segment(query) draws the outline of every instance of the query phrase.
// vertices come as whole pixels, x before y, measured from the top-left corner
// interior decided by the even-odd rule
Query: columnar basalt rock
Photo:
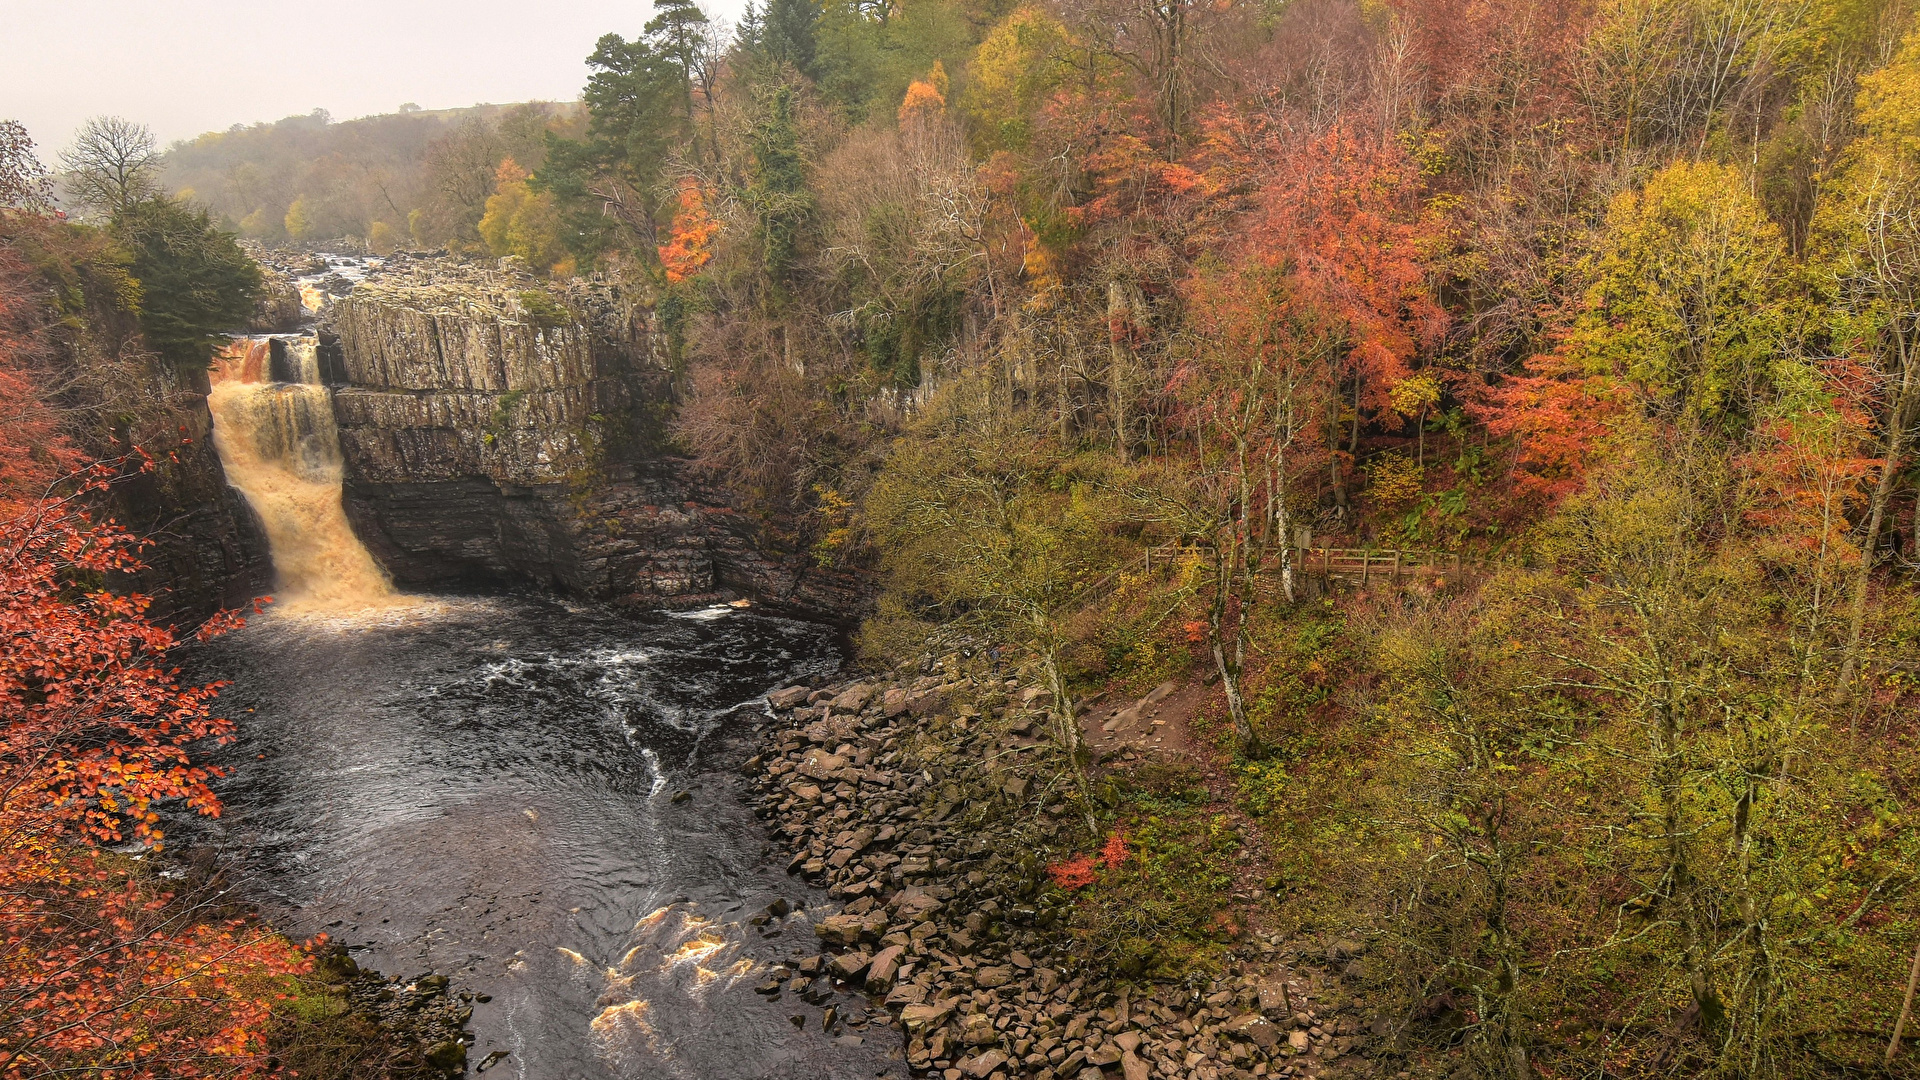
[[[865,599],[859,581],[764,552],[758,525],[731,511],[723,494],[692,481],[678,462],[660,453],[662,418],[672,404],[673,375],[651,332],[650,298],[642,288],[597,278],[550,284],[504,265],[498,269],[446,260],[394,260],[349,294],[330,303],[322,331],[346,471],[347,510],[364,542],[403,586],[444,586],[463,581],[525,581],[642,606],[684,606],[746,596],[842,617],[857,615]]]

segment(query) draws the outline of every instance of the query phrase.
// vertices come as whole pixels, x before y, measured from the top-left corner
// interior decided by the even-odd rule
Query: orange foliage
[[[1071,858],[1062,862],[1052,863],[1047,866],[1047,873],[1057,887],[1070,890],[1084,887],[1092,884],[1096,877],[1094,865],[1086,854],[1076,854]]]
[[[1116,830],[1109,835],[1102,848],[1100,860],[1102,866],[1109,870],[1116,869],[1127,861],[1131,853],[1124,833]]]
[[[38,378],[42,351],[39,346],[37,305],[33,302],[36,278],[23,259],[10,246],[0,245],[0,510],[42,496],[52,482],[79,466],[81,455],[62,432],[58,412],[49,405]]]
[[[932,83],[916,80],[910,84],[898,112],[898,122],[904,127],[943,112],[947,104],[945,97]]]
[[[1491,435],[1514,440],[1514,458],[1510,476],[1519,497],[1549,504],[1581,488],[1595,446],[1607,435],[1624,402],[1625,389],[1609,376],[1593,375],[1561,351],[1531,358],[1526,363],[1527,375],[1511,376],[1489,394],[1489,403],[1477,410]]]
[[[0,1075],[105,1074],[136,1078],[260,1075],[268,1071],[261,1035],[291,976],[310,968],[302,951],[251,923],[161,889],[129,862],[99,851],[98,843],[131,839],[159,847],[157,802],[177,801],[207,816],[220,811],[209,781],[219,773],[192,760],[193,747],[229,740],[233,723],[211,712],[220,684],[182,685],[168,659],[180,643],[172,631],[147,621],[148,596],[113,594],[98,584],[139,568],[138,541],[115,524],[91,521],[80,501],[105,489],[118,462],[79,476],[74,494],[33,502],[0,522],[0,713],[0,1010]],[[221,633],[240,621],[229,613],[200,628],[200,639]]]
[[[680,182],[676,212],[668,229],[668,242],[656,249],[668,281],[678,283],[698,274],[712,258],[712,246],[721,226],[707,210],[705,194],[695,179],[687,178]]]
[[[1352,126],[1342,126],[1300,148],[1269,151],[1276,164],[1258,193],[1259,212],[1247,238],[1248,253],[1274,267],[1286,267],[1303,304],[1331,321],[1341,338],[1343,381],[1358,381],[1358,405],[1383,427],[1397,431],[1402,421],[1391,400],[1391,389],[1413,374],[1411,363],[1421,351],[1438,346],[1448,326],[1448,315],[1430,291],[1428,263],[1446,239],[1442,223],[1424,207],[1418,170],[1398,144],[1369,138]]]

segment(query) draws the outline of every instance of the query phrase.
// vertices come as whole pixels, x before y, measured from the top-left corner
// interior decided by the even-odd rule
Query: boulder
[[[851,687],[832,699],[829,706],[833,712],[848,713],[858,713],[875,697],[875,689],[871,684],[861,683]]]
[[[992,1017],[984,1012],[969,1013],[964,1019],[962,1039],[966,1044],[980,1046],[991,1045],[999,1041],[1000,1033],[995,1027]]]
[[[1123,1052],[1120,1062],[1124,1080],[1151,1080],[1152,1069],[1149,1063],[1136,1055],[1132,1050]]]
[[[768,704],[773,708],[779,710],[784,710],[793,708],[804,703],[811,692],[810,688],[803,686],[794,686],[775,691],[767,695]]]
[[[990,1049],[964,1062],[958,1067],[965,1075],[983,1080],[1008,1061],[1007,1055],[998,1049]]]
[[[865,923],[861,916],[840,914],[823,918],[815,927],[816,934],[821,940],[830,944],[849,946],[857,944],[865,930]]]
[[[983,989],[992,989],[1004,986],[1013,981],[1015,971],[1010,967],[993,966],[979,968],[975,973],[974,981],[976,986]]]
[[[835,976],[848,981],[853,981],[868,969],[872,959],[866,952],[857,950],[836,956],[829,965],[829,969]]]
[[[901,1012],[900,1019],[910,1033],[918,1033],[937,1026],[946,1020],[952,1011],[950,1006],[934,1004],[912,1004],[904,1007]]]
[[[883,949],[873,957],[868,967],[865,984],[869,993],[886,993],[890,991],[899,968],[899,963],[905,952],[903,946],[893,945]]]
[[[910,696],[906,690],[898,687],[890,688],[882,695],[881,706],[883,716],[894,719],[907,711]]]
[[[1291,997],[1284,982],[1279,980],[1268,980],[1260,982],[1257,989],[1259,1007],[1262,1012],[1271,1016],[1287,1017],[1291,1011]]]
[[[848,764],[847,758],[816,749],[808,752],[799,768],[800,772],[818,781],[827,781]]]
[[[1278,1043],[1282,1035],[1280,1027],[1264,1017],[1256,1014],[1248,1014],[1236,1018],[1228,1023],[1228,1030],[1250,1039],[1263,1048],[1270,1050]]]

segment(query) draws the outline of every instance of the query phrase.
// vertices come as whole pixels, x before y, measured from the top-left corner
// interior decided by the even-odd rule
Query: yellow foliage
[[[395,249],[397,233],[393,226],[384,221],[376,221],[370,226],[367,239],[369,247],[375,255],[386,255]]]
[[[527,182],[531,175],[507,157],[496,170],[495,194],[489,198],[478,229],[489,251],[495,255],[520,257],[533,269],[544,272],[552,269],[564,256],[559,244],[559,219],[551,193],[532,191]]]
[[[293,200],[283,219],[284,228],[289,236],[296,240],[307,239],[313,233],[313,224],[307,206],[307,200],[303,194]]]
[[[1368,467],[1368,495],[1372,502],[1383,511],[1391,512],[1412,503],[1422,493],[1425,470],[1401,452],[1389,452],[1375,459]]]
[[[975,147],[983,156],[997,149],[1019,149],[1027,143],[1030,127],[1029,118],[1071,72],[1065,57],[1073,42],[1064,26],[1039,8],[1025,7],[1011,14],[990,32],[977,49],[968,67],[963,105]]]

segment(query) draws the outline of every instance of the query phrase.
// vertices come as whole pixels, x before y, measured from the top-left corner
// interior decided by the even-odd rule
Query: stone
[[[976,1012],[967,1015],[963,1023],[963,1041],[970,1045],[991,1045],[999,1041],[999,1032],[995,1027],[991,1016],[985,1013]]]
[[[1106,1043],[1088,1055],[1087,1059],[1091,1064],[1102,1067],[1115,1065],[1120,1062],[1122,1055],[1121,1049],[1113,1043]]]
[[[458,1041],[449,1040],[438,1043],[428,1050],[425,1056],[429,1064],[448,1073],[458,1073],[464,1070],[467,1060],[467,1047]]]
[[[1282,1032],[1279,1027],[1263,1016],[1251,1014],[1234,1018],[1227,1026],[1228,1030],[1252,1040],[1264,1049],[1272,1049],[1280,1040]]]
[[[845,946],[851,946],[858,943],[865,930],[865,923],[862,916],[841,914],[825,917],[815,927],[816,936],[827,943]]]
[[[928,1004],[909,1004],[902,1009],[900,1019],[910,1033],[918,1033],[937,1026],[946,1020],[952,1011],[951,1006]]]
[[[909,694],[904,688],[894,687],[885,691],[881,699],[881,707],[882,715],[890,719],[900,716],[908,710]]]
[[[883,949],[873,957],[868,967],[865,985],[869,993],[886,993],[890,991],[898,971],[900,961],[906,950],[897,944]]]
[[[848,759],[816,749],[808,753],[799,767],[799,771],[817,781],[827,781],[848,765]]]
[[[983,1080],[1008,1061],[1007,1055],[998,1049],[990,1049],[962,1063],[959,1068],[965,1075]]]
[[[981,967],[975,974],[975,986],[984,989],[992,989],[1005,986],[1014,980],[1014,970],[1009,967],[992,966],[994,967]]]
[[[846,713],[858,713],[875,697],[875,689],[871,684],[861,683],[851,687],[832,699],[829,704],[832,711]]]
[[[1138,1049],[1142,1041],[1141,1035],[1137,1032],[1124,1032],[1114,1038],[1115,1043],[1125,1052],[1132,1052]]]
[[[889,905],[906,921],[923,919],[943,907],[943,902],[924,888],[915,886],[904,889],[893,898]],[[919,873],[931,868],[931,861],[923,859],[903,859],[898,868],[904,873],[908,871],[908,863],[919,863]]]
[[[1148,1062],[1142,1059],[1129,1050],[1122,1054],[1120,1062],[1124,1080],[1151,1080],[1152,1069]]]
[[[804,704],[812,690],[802,684],[771,692],[767,696],[768,705],[777,710],[786,710]]]
[[[1057,970],[1050,968],[1040,968],[1035,970],[1034,977],[1036,988],[1043,994],[1053,994],[1062,983],[1063,979],[1061,975]]]
[[[863,973],[867,971],[871,961],[870,955],[863,951],[856,950],[836,956],[829,965],[829,969],[835,976],[848,981],[853,981]]]
[[[897,986],[888,993],[884,1003],[891,1007],[911,1005],[917,1005],[924,1002],[926,995],[926,988],[912,983],[906,983]]]
[[[1287,1017],[1291,1011],[1291,997],[1285,983],[1279,980],[1265,980],[1258,984],[1257,991],[1259,1007],[1262,1012],[1272,1016]]]
[[[1296,1030],[1289,1033],[1287,1037],[1289,1047],[1296,1052],[1304,1052],[1309,1046],[1311,1037],[1307,1031],[1301,1030]]]

